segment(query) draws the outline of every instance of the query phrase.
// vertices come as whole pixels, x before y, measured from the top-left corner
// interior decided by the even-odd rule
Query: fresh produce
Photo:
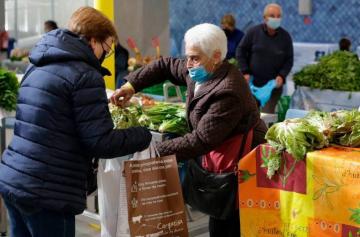
[[[150,122],[149,128],[155,130],[165,133],[166,132],[181,135],[187,134],[188,130],[186,119],[186,115],[184,107],[179,105],[164,103],[158,103],[153,106],[144,108],[144,113],[148,118]]]
[[[8,111],[10,111],[15,110],[16,106],[16,102],[18,93],[19,85],[16,75],[14,73],[7,71],[3,69],[0,69],[0,107]]]
[[[339,111],[330,113],[333,121],[332,129],[334,134],[333,137],[333,143],[345,146],[354,147],[360,147],[360,112],[356,110],[348,111],[343,110]]]
[[[123,109],[119,107],[110,104],[109,106],[110,112],[112,116],[115,128],[127,128],[133,126],[143,126],[147,127],[152,130],[158,131],[164,133],[173,133],[179,135],[183,135],[187,133],[188,129],[185,110],[183,106],[173,104],[165,103],[156,103],[154,104],[141,107],[141,106],[133,104],[128,107]]]
[[[153,98],[149,96],[143,95],[141,95],[141,102],[143,106],[151,106],[155,105],[155,102]]]
[[[159,131],[165,133],[165,132],[177,134],[182,135],[186,134],[188,132],[186,119],[183,117],[176,117],[171,119],[163,121],[162,123],[159,127]]]
[[[293,156],[296,160],[300,160],[304,158],[306,153],[316,148],[322,148],[326,143],[325,137],[314,125],[310,124],[307,120],[303,119],[290,119],[280,123],[273,125],[268,131],[265,137],[270,145],[275,148],[279,153],[285,150]]]
[[[142,112],[142,108],[139,106],[134,105],[124,108],[117,107],[116,105],[110,104],[109,103],[109,108],[114,124],[114,128],[119,129],[123,129],[135,126],[140,126],[138,119],[141,116]]]
[[[275,153],[268,155],[268,157],[264,156],[262,167],[267,168],[267,174],[270,179],[280,168],[282,160],[281,155],[283,151],[286,151],[294,157],[295,161],[294,166],[290,169],[291,173],[297,161],[304,159],[307,152],[329,146],[330,144],[354,147],[360,147],[360,112],[356,110],[346,111],[341,109],[340,111],[330,112],[311,111],[306,117],[297,119],[290,119],[280,123],[274,124],[268,131],[265,137],[270,145],[275,149]],[[287,178],[290,174],[285,174]]]
[[[294,78],[293,79],[296,85],[303,86],[320,89],[329,89],[343,91],[360,91],[360,63],[356,55],[350,52],[342,51],[337,51],[332,54],[325,56],[321,58],[318,64],[306,66],[300,71],[294,74]]]

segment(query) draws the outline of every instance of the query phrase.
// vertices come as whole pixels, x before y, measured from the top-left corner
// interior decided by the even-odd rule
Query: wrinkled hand
[[[126,105],[134,94],[135,94],[135,91],[131,84],[128,82],[121,87],[121,88],[116,90],[111,97],[110,100],[112,104],[122,107],[125,107]]]
[[[275,80],[276,80],[276,88],[279,88],[283,85],[284,81],[282,77],[281,76],[277,76]]]
[[[249,83],[250,79],[250,74],[244,74],[243,76],[245,80]]]

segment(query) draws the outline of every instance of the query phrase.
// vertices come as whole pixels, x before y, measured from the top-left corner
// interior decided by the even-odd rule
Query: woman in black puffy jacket
[[[109,158],[121,156],[145,149],[150,144],[151,134],[146,128],[137,127],[121,130],[114,130],[112,120],[109,112],[103,76],[110,73],[100,64],[111,52],[111,47],[117,39],[116,31],[111,21],[98,11],[90,7],[81,7],[71,17],[68,30],[60,29],[52,31],[44,36],[32,50],[29,57],[31,64],[24,77],[19,92],[13,140],[4,152],[0,166],[0,191],[9,212],[11,232],[12,237],[75,236],[75,215],[82,213],[86,204],[87,175],[92,157]]]

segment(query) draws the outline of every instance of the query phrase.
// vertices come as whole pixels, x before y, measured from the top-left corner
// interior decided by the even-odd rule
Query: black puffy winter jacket
[[[56,30],[45,35],[30,53],[30,66],[21,84],[17,103],[16,118],[13,140],[3,154],[0,166],[0,193],[19,202],[65,213],[78,214],[85,210],[86,196],[86,179],[91,157],[105,158],[109,158],[121,156],[145,149],[151,140],[151,134],[147,129],[139,127],[122,130],[114,130],[112,120],[109,111],[102,72],[104,71],[93,52],[85,40],[66,30]]]

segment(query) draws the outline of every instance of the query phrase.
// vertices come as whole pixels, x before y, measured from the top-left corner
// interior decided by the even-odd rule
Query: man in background
[[[227,42],[228,50],[226,57],[226,59],[236,58],[235,57],[236,49],[241,40],[244,35],[244,33],[240,30],[236,28],[236,22],[234,16],[230,14],[226,14],[228,15],[224,15],[221,21],[221,26],[224,31],[227,38]]]
[[[272,2],[265,7],[263,17],[263,23],[257,25],[249,29],[237,48],[236,57],[239,63],[241,72],[243,73],[245,79],[249,82],[251,77],[253,85],[257,87],[263,87],[269,82],[274,79],[276,82],[276,88],[272,90],[270,100],[266,103],[262,109],[262,112],[270,113],[274,113],[277,103],[281,96],[285,80],[293,65],[293,43],[290,35],[285,29],[281,27],[281,22],[283,14],[281,6]]]
[[[341,38],[339,42],[339,49],[342,51],[351,51],[351,41],[347,38]]]

